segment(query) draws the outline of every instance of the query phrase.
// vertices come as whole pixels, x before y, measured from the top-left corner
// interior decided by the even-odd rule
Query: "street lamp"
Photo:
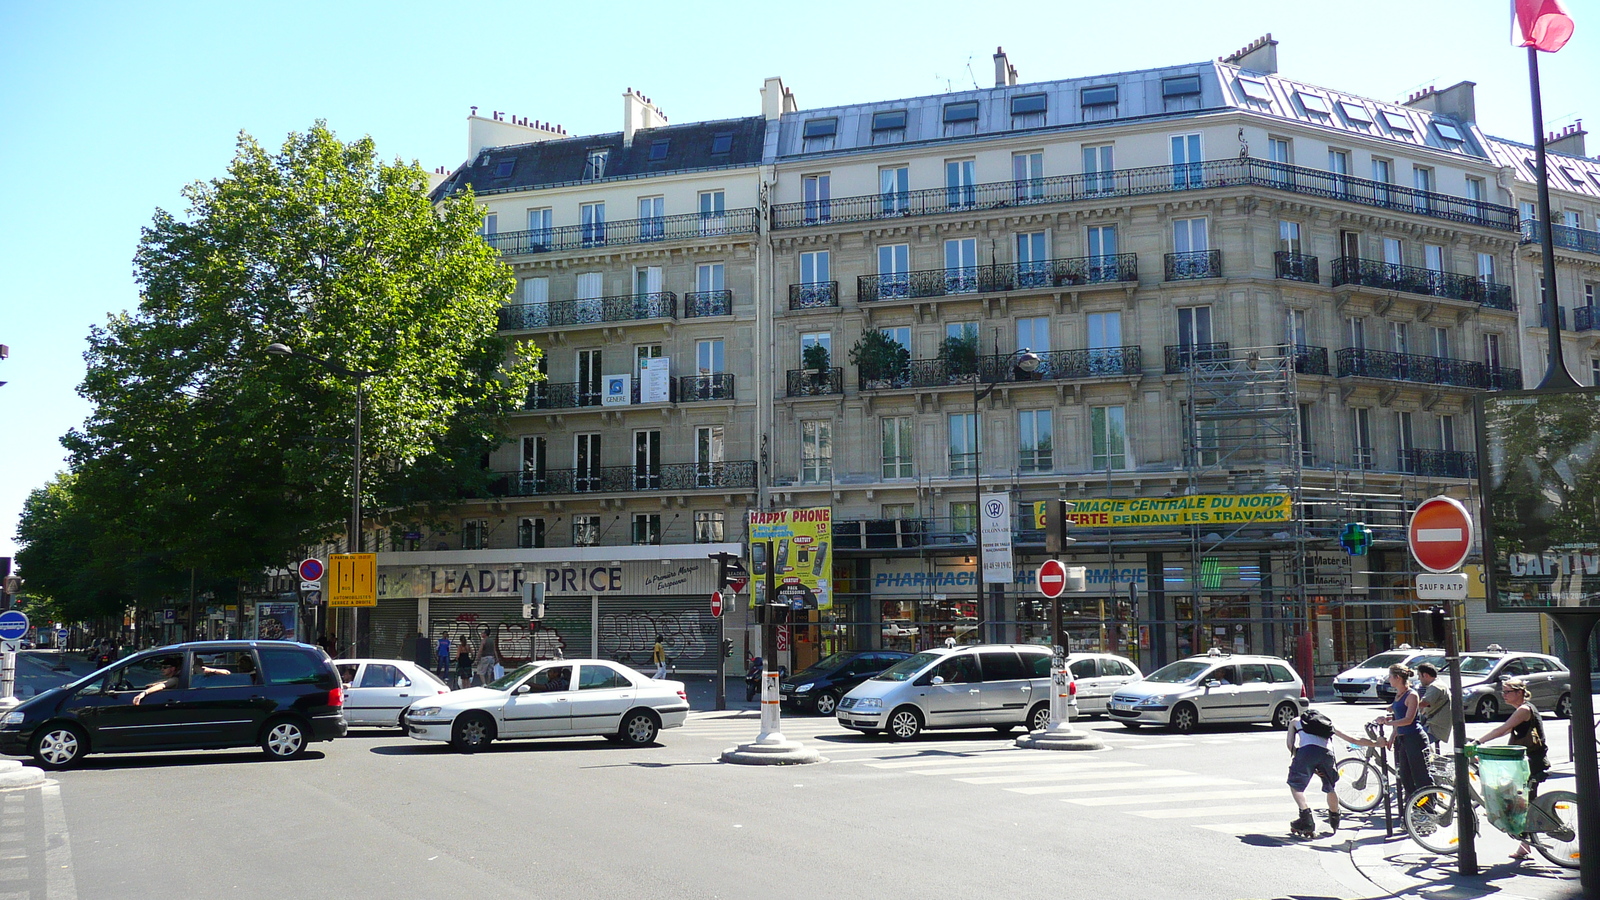
[[[998,329],[996,327],[994,363],[985,376],[980,360],[975,359],[978,377],[973,381],[973,441],[975,542],[976,546],[976,611],[979,621],[985,620],[983,600],[986,587],[984,576],[984,555],[982,528],[983,518],[981,486],[981,459],[979,440],[980,402],[992,394],[998,384],[1019,372],[1028,377],[1038,371],[1043,359],[1028,348],[1021,348],[1002,358],[998,349]]]
[[[270,355],[303,359],[316,363],[331,373],[354,379],[356,387],[356,402],[353,443],[352,500],[351,515],[348,524],[347,543],[349,553],[361,553],[361,488],[362,466],[362,422],[364,406],[364,381],[383,372],[374,370],[352,369],[330,360],[300,352],[281,342],[275,342],[268,345],[265,352]]]

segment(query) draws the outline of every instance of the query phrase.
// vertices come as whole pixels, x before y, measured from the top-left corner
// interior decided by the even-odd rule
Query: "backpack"
[[[1313,709],[1307,709],[1300,717],[1301,728],[1306,734],[1325,739],[1332,738],[1334,733],[1334,726],[1330,718],[1320,711]]]

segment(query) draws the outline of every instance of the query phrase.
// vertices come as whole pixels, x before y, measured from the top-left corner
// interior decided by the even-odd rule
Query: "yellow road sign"
[[[328,607],[376,607],[376,554],[361,553],[357,554],[331,554],[327,578],[328,598]]]

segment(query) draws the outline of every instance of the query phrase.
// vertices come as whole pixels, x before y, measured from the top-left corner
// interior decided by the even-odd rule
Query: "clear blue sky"
[[[1494,135],[1531,141],[1525,53],[1510,46],[1507,0],[1348,1],[1342,4],[1141,0],[1115,4],[1045,3],[989,17],[1003,7],[966,2],[640,3],[607,4],[343,2],[0,2],[0,168],[9,180],[0,199],[0,341],[12,349],[0,368],[0,488],[0,555],[11,555],[17,517],[27,494],[65,466],[58,437],[87,418],[88,406],[76,393],[88,328],[137,303],[131,263],[140,231],[158,207],[181,213],[181,186],[222,173],[241,129],[272,146],[321,117],[346,140],[371,134],[383,155],[454,168],[465,157],[465,118],[471,105],[563,124],[572,135],[621,130],[621,93],[630,86],[650,96],[675,123],[757,114],[762,79],[781,75],[803,108],[968,87],[993,85],[991,54],[1002,44],[1025,82],[1192,62],[1225,55],[1269,31],[1279,42],[1280,70],[1291,77],[1393,101],[1422,86],[1476,81],[1479,122]],[[1578,31],[1564,51],[1542,57],[1546,120],[1551,128],[1585,115],[1600,126],[1600,1],[1566,0]]]

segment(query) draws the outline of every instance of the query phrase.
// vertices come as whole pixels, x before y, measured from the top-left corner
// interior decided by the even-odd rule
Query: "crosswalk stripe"
[[[1014,769],[1009,771],[1017,774],[982,776],[972,778],[955,778],[959,782],[974,784],[999,784],[1075,780],[1095,778],[1152,777],[1165,777],[1188,776],[1194,773],[1173,769],[1143,769],[1136,763],[1112,763],[1106,765],[1118,767],[1117,771],[1106,771],[1102,769],[1080,772],[1076,766],[1068,770],[1057,768],[1039,771],[1028,766],[1026,771],[1018,773]],[[1128,771],[1127,768],[1139,768],[1141,771]]]
[[[1159,810],[1136,810],[1130,812],[1136,816],[1151,819],[1200,818],[1243,813],[1267,812],[1276,809],[1283,809],[1287,807],[1287,802],[1280,802],[1273,804],[1251,804]]]
[[[950,766],[971,766],[1001,764],[1017,764],[1063,761],[1060,752],[1018,750],[1010,749],[992,751],[979,755],[951,755],[945,758],[920,758],[905,760],[868,762],[870,767],[889,769],[911,769],[928,767],[933,765]],[[1064,761],[1060,763],[1067,766],[1073,763]]]
[[[1039,761],[1041,762],[987,766],[951,767],[936,767],[910,770],[916,775],[969,775],[988,772],[1013,774],[1024,773],[1074,773],[1084,771],[1102,771],[1108,769],[1133,768],[1143,768],[1142,764],[1122,761],[1070,762]],[[956,780],[965,781],[969,779],[962,778]]]
[[[1124,749],[1139,750],[1164,749],[1178,747],[1188,747],[1195,746],[1197,742],[1191,741],[1174,741],[1170,742],[1153,742],[1142,744],[1131,745]]]
[[[1289,830],[1288,819],[1277,819],[1278,820],[1252,822],[1195,824],[1195,827],[1218,832],[1237,835],[1266,833],[1267,834],[1287,834]]]
[[[1247,782],[1234,779],[1205,776],[1183,776],[1185,777],[1156,778],[1145,781],[1110,782],[1080,785],[1056,785],[1021,788],[1007,788],[1008,791],[1024,794],[1039,794],[1123,790],[1139,790],[1153,788],[1193,786],[1216,786],[1246,784]]]
[[[1241,799],[1280,795],[1285,793],[1284,788],[1228,790],[1224,791],[1205,791],[1167,794],[1156,796],[1143,795],[1087,798],[1067,798],[1063,802],[1080,805],[1100,807],[1104,806],[1191,802],[1199,800]]]

